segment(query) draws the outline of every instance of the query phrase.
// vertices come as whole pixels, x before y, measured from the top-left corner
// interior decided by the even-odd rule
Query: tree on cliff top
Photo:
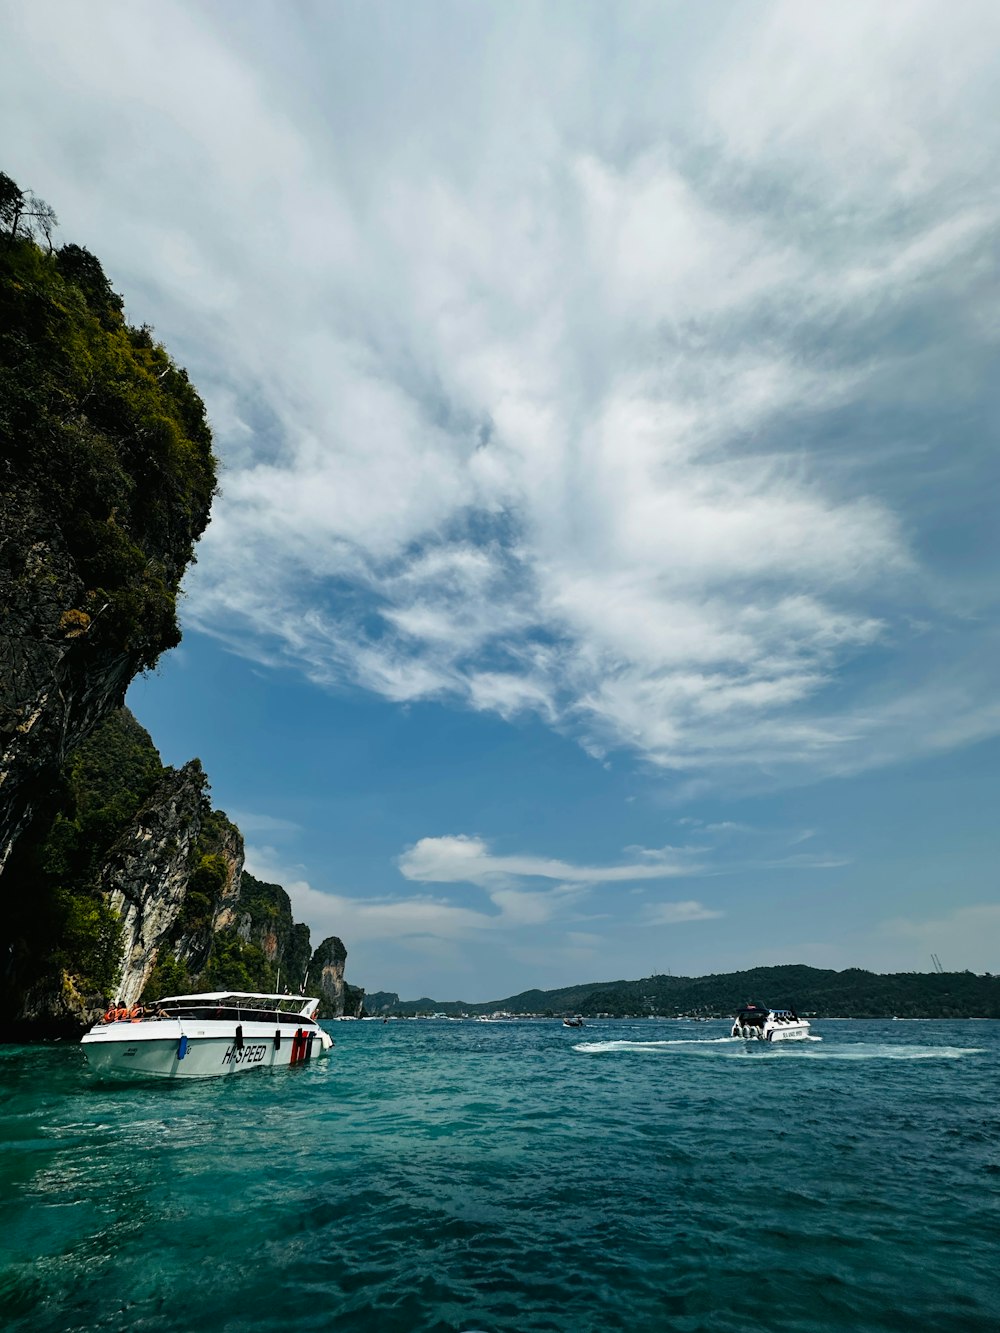
[[[28,190],[21,190],[13,180],[4,173],[0,172],[0,224],[6,236],[7,244],[11,245],[19,237],[31,240],[40,234],[45,239],[48,249],[52,250],[52,235],[59,222],[52,207]]]

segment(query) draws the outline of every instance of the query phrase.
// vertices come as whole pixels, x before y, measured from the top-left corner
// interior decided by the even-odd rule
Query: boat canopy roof
[[[741,1015],[747,1014],[764,1016],[789,1017],[797,1017],[794,1010],[790,1008],[770,1008],[764,1005],[748,1003],[740,1006],[737,1012]]]
[[[318,997],[297,996],[286,993],[266,993],[229,991],[194,993],[162,997],[156,1002],[161,1004],[183,1002],[219,1002],[229,1000],[249,1000],[298,1003],[303,1011],[319,1003]]]

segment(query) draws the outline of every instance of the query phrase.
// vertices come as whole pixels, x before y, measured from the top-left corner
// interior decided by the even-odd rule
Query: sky
[[[347,944],[347,979],[370,990],[474,1001],[591,980],[716,972],[783,962],[890,970],[1000,970],[998,574],[1000,7],[989,3],[561,3],[258,3],[239,12],[222,3],[0,3],[0,168],[57,209],[61,236],[97,253],[134,322],[150,324],[205,397],[220,461],[220,492],[182,599],[183,644],[130,689],[129,702],[170,764],[201,757],[217,802],[244,830],[249,871],[288,888],[297,918]]]

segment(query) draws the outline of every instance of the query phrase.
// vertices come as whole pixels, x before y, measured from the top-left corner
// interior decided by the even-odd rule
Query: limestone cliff
[[[360,1012],[361,995],[343,981],[346,952],[340,940],[328,940],[312,955],[308,926],[294,922],[289,897],[280,885],[261,882],[243,870],[243,835],[224,813],[212,808],[206,776],[196,759],[179,770],[164,768],[149,736],[125,708],[99,724],[90,738],[68,757],[46,825],[18,846],[6,873],[14,891],[6,916],[8,947],[0,956],[0,1031],[17,1036],[75,1033],[93,1021],[114,997],[128,1002],[205,988],[323,993],[326,1016]]]
[[[185,910],[194,857],[202,822],[204,775],[195,761],[176,772],[168,772],[136,819],[111,850],[107,864],[102,869],[97,884],[121,922],[122,936],[119,958],[120,978],[116,991],[129,1007],[138,1001],[158,957]]]
[[[310,969],[321,1000],[321,1014],[325,1017],[340,1016],[344,1011],[344,970],[347,953],[342,941],[337,937],[329,937],[322,942],[313,955]]]
[[[244,872],[238,901],[233,910],[233,922],[238,936],[245,944],[258,949],[274,973],[274,985],[297,992],[308,983],[311,950],[308,927],[293,922],[291,901],[281,885],[263,882]]]
[[[89,1021],[108,999],[203,986],[270,989],[283,963],[297,990],[309,963],[308,928],[293,924],[287,894],[243,875],[243,837],[225,815],[212,809],[200,763],[165,770],[148,736],[121,706],[129,681],[180,640],[175,604],[180,581],[207,520],[216,480],[205,408],[186,375],[143,326],[131,326],[97,258],[77,245],[52,245],[53,213],[44,206],[24,209],[25,192],[0,171],[0,878],[4,927],[0,958],[0,1027],[9,1031],[69,1031]],[[32,234],[30,218],[44,219],[44,236]]]
[[[130,327],[97,258],[75,245],[44,249],[16,223],[0,247],[0,788],[0,875],[35,816],[41,816],[62,764],[102,717],[122,703],[129,680],[180,639],[175,610],[177,588],[207,519],[216,482],[204,406],[185,375],[143,327]],[[0,209],[21,192],[0,172]]]
[[[0,483],[0,756],[0,875],[18,839],[46,799],[60,766],[98,720],[123,700],[126,687],[138,669],[139,656],[103,635],[98,606],[92,615],[81,609],[93,603],[57,525],[33,486],[9,488]]]

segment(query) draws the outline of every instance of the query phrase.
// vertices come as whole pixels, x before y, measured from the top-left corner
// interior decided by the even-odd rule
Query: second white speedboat
[[[770,1009],[765,1006],[748,1003],[739,1009],[734,1019],[731,1036],[748,1040],[761,1040],[770,1042],[807,1039],[810,1034],[810,1025],[808,1021],[799,1018],[793,1009]]]
[[[82,1038],[89,1069],[99,1075],[127,1075],[163,1078],[201,1078],[225,1075],[263,1067],[286,1067],[303,1063],[333,1047],[333,1039],[317,1024],[318,999],[275,994],[225,991],[167,997],[141,1009],[111,1011]]]

